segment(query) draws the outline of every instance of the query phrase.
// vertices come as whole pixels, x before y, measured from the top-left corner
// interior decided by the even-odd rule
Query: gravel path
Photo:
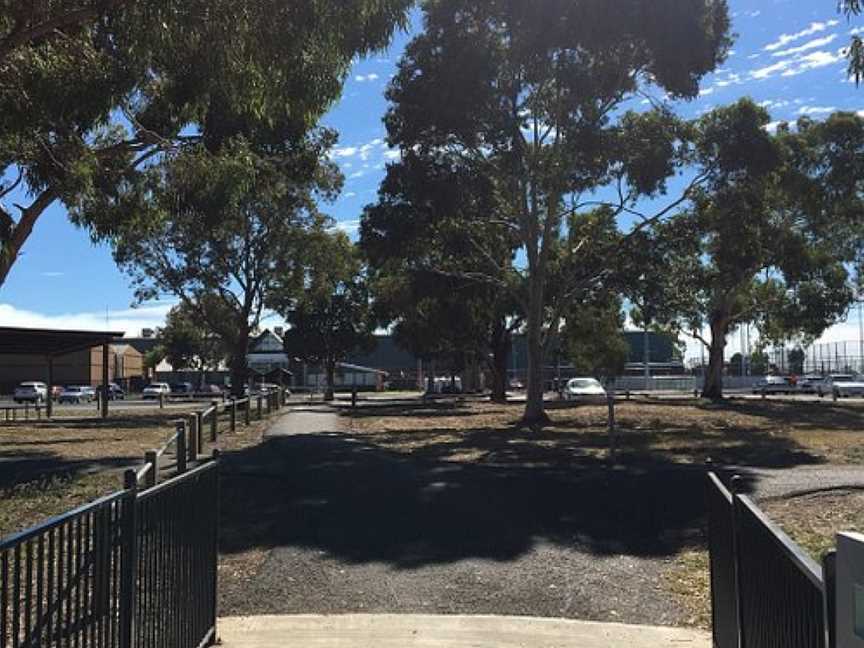
[[[224,487],[243,493],[226,522],[242,532],[229,535],[242,538],[245,526],[258,529],[257,545],[266,545],[270,552],[248,585],[222,593],[221,615],[374,612],[527,615],[662,625],[682,624],[682,613],[663,587],[664,574],[677,551],[697,534],[702,490],[692,486],[702,473],[681,471],[632,474],[625,471],[556,471],[552,469],[426,464],[353,439],[342,430],[342,420],[328,408],[309,406],[282,417],[268,432],[265,443],[239,456],[227,457]],[[667,498],[677,497],[682,506],[666,506]],[[249,546],[231,546],[225,552],[243,552]]]
[[[263,549],[268,553],[249,581],[241,587],[224,588],[220,602],[221,615],[372,613],[498,614],[559,617],[658,625],[679,625],[685,616],[666,589],[664,580],[670,564],[682,550],[701,544],[704,507],[704,467],[696,466],[635,467],[609,470],[601,466],[560,469],[519,464],[425,461],[350,437],[336,411],[323,406],[296,407],[275,422],[261,445],[227,456],[223,492],[228,493],[224,522],[234,543],[222,549],[227,554]],[[864,471],[855,467],[809,466],[783,470],[741,468],[750,492],[758,499],[811,489],[864,483]]]

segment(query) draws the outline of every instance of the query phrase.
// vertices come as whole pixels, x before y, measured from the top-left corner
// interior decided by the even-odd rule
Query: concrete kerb
[[[346,615],[301,615],[233,617],[218,619],[218,633],[225,648],[401,648],[408,646],[415,648],[614,648],[620,646],[630,648],[710,648],[711,642],[709,632],[683,628],[641,626],[573,620],[529,617],[387,614],[374,615],[350,614]]]

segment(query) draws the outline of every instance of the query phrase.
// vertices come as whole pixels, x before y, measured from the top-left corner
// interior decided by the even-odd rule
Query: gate
[[[127,472],[125,489],[0,541],[0,648],[80,647],[85,648],[197,648],[213,643],[215,634],[218,497],[218,462],[212,461],[147,491],[138,492],[134,471]]]
[[[833,582],[826,583],[822,567],[814,561],[760,510],[748,497],[736,494],[725,487],[715,474],[708,473],[709,538],[713,635],[715,648],[830,648],[829,633],[834,616],[832,597],[825,595],[833,590]],[[832,571],[824,570],[831,582]],[[830,553],[825,560],[828,565],[832,559]]]

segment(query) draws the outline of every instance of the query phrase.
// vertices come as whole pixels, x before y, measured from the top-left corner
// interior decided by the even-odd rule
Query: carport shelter
[[[11,355],[38,356],[46,359],[48,368],[47,384],[49,389],[46,403],[47,413],[50,418],[53,410],[52,394],[54,383],[54,360],[58,357],[98,346],[102,347],[102,381],[101,416],[107,419],[109,400],[107,392],[109,381],[109,344],[123,337],[123,332],[77,331],[0,327],[0,358]]]

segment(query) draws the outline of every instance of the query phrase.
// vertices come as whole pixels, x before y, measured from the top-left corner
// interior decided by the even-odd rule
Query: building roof
[[[90,348],[104,344],[109,344],[123,337],[124,332],[48,330],[11,327],[0,327],[0,355],[18,354],[23,355],[58,356]]]

